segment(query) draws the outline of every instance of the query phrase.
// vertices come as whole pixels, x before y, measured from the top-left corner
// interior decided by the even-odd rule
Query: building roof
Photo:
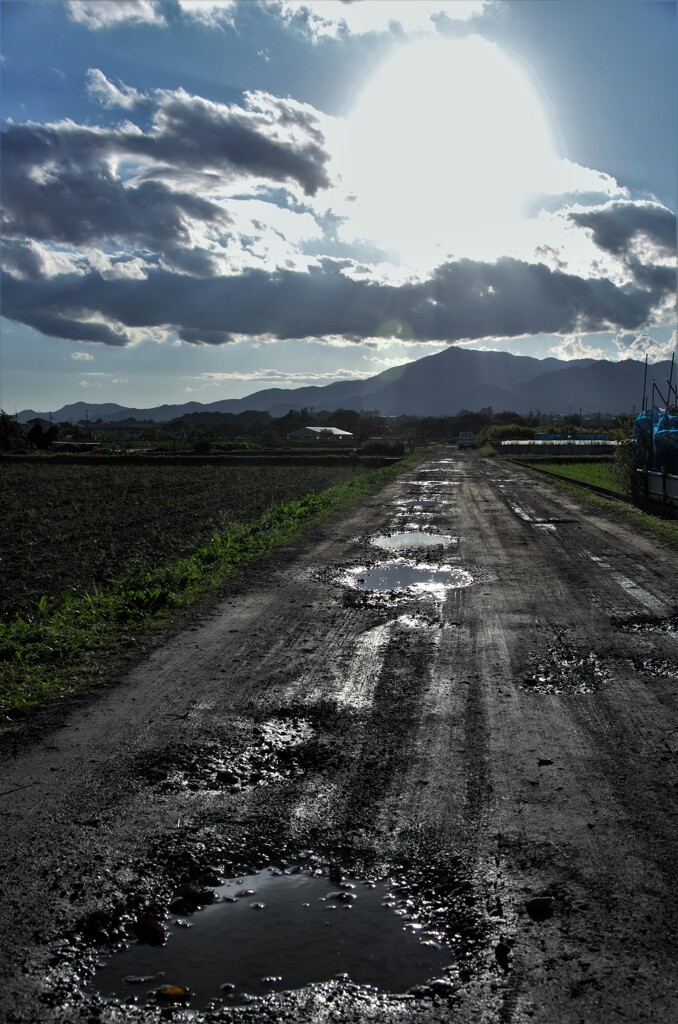
[[[327,426],[307,426],[288,433],[286,437],[291,438],[318,437],[324,434],[330,434],[335,437],[342,437],[349,438],[354,435],[350,432],[335,427]]]

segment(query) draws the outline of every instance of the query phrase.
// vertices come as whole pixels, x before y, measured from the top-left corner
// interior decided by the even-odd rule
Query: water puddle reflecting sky
[[[421,594],[428,594],[443,600],[447,590],[468,587],[474,583],[474,577],[467,571],[457,567],[439,566],[413,563],[402,559],[397,559],[367,568],[359,567],[347,573],[341,582],[356,589],[372,591],[410,591]]]
[[[443,534],[428,533],[414,530],[379,536],[372,538],[371,543],[376,546],[388,550],[395,550],[455,545],[459,543],[459,538]]]
[[[395,502],[396,506],[403,508],[431,509],[448,504],[448,502],[439,498],[417,498],[415,499],[405,499]]]

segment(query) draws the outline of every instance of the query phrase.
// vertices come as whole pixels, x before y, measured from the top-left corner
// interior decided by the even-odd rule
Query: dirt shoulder
[[[23,750],[4,743],[0,803],[3,920],[13,922],[0,937],[0,1004],[8,1021],[151,1021],[171,1012],[174,1020],[402,1021],[575,1022],[592,1019],[667,1022],[676,1018],[676,864],[678,625],[678,555],[582,509],[573,498],[543,481],[468,453],[449,452],[406,476],[253,572],[249,580],[63,724]],[[232,1008],[226,999],[210,1013],[104,1000],[91,988],[91,970],[141,914],[161,917],[179,888],[215,872],[224,877],[299,866],[361,878],[393,877],[413,914],[450,947],[449,966],[433,984],[398,997],[326,977],[316,986]],[[415,552],[432,590],[364,590],[376,565],[399,556],[373,546],[374,536],[419,531],[444,533],[447,543]],[[462,571],[473,577],[472,585],[441,590],[435,584]]]

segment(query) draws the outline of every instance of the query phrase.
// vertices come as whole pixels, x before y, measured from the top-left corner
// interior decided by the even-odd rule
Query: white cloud
[[[262,4],[286,21],[304,30],[314,41],[324,37],[394,31],[408,34],[436,32],[438,22],[464,22],[481,13],[496,0],[359,0],[348,3],[343,0],[261,0]],[[169,23],[163,0],[66,0],[66,10],[72,20],[94,31],[110,29],[126,24],[149,24],[165,28]],[[234,24],[238,6],[236,0],[177,0],[178,8],[184,17],[212,27]]]
[[[70,359],[77,361],[93,361],[95,357],[91,354],[86,352],[79,351],[71,353]]]
[[[622,332],[615,338],[614,343],[619,353],[618,358],[622,360],[629,359],[643,360],[647,354],[649,364],[672,358],[674,354],[678,355],[678,331],[674,330],[669,340],[663,343],[657,341],[645,332],[638,333],[632,332]],[[678,383],[678,377],[673,383]]]
[[[318,372],[298,370],[261,369],[251,371],[205,372],[192,379],[196,384],[184,387],[185,392],[201,391],[230,381],[249,382],[260,384],[265,383],[276,385],[324,384],[340,380],[362,380],[374,375],[374,371],[362,371],[354,369],[339,368],[330,372]]]
[[[177,0],[183,14],[209,25],[215,26],[232,22],[236,6],[235,0]]]
[[[154,0],[68,0],[66,9],[70,18],[92,30],[99,30],[111,28],[126,22],[145,23],[160,25],[165,24],[161,5]]]
[[[358,2],[346,3],[340,0],[275,0],[271,6],[278,6],[284,19],[303,27],[316,40],[322,37],[335,37],[344,33],[359,35],[372,32],[385,32],[398,27],[407,34],[436,31],[436,18],[443,16],[452,21],[465,21],[476,15],[481,14],[488,5],[487,0],[387,0],[358,0]]]
[[[565,361],[569,361],[581,359],[587,359],[600,360],[609,358],[609,353],[601,348],[590,345],[578,335],[565,336],[560,343],[554,346],[549,349],[549,355]]]
[[[111,384],[116,385],[129,383],[129,378],[116,377],[112,374],[107,372],[88,372],[82,374],[82,378],[80,381],[80,386],[85,387],[100,387],[106,384]]]
[[[104,280],[126,279],[133,280],[147,280],[147,269],[142,260],[135,258],[112,263],[109,267],[101,270],[101,275]]]
[[[397,357],[375,357],[370,357],[370,362],[374,363],[377,368],[376,372],[381,372],[392,367],[402,365],[414,361],[414,360],[403,356]]]
[[[137,90],[123,84],[117,86],[108,80],[101,70],[95,68],[91,68],[87,71],[86,90],[88,94],[106,108],[119,107],[130,110],[137,106],[144,96]]]

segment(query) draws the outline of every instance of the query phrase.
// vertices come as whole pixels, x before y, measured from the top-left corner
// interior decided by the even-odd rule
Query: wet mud
[[[611,622],[622,632],[636,634],[653,634],[651,633],[678,635],[678,613],[664,617],[644,614],[640,615],[614,616]]]
[[[228,790],[235,792],[248,787],[268,785],[294,777],[302,772],[311,749],[314,732],[309,722],[302,720],[287,720],[275,719],[256,728],[250,742],[242,749],[214,740],[207,744],[172,744],[165,748],[143,754],[137,761],[136,776],[154,786],[161,792],[172,792],[208,790]],[[234,722],[230,732],[238,734],[238,723]]]
[[[605,678],[605,670],[596,654],[591,651],[583,651],[575,644],[563,636],[547,646],[543,653],[530,659],[520,683],[526,691],[533,693],[570,694],[586,695],[591,693],[599,687]]]
[[[228,591],[203,619],[143,658],[126,679],[59,724],[34,749],[8,749],[0,805],[0,902],[9,927],[0,937],[0,1016],[14,1024],[137,1024],[223,1022],[258,1024],[579,1024],[584,1020],[628,1019],[637,1024],[672,1024],[675,1013],[676,802],[676,648],[675,582],[678,558],[572,505],[573,499],[465,453],[435,460],[415,479],[396,481],[375,499],[318,529],[306,544],[282,551]],[[510,498],[540,529],[529,529],[505,502]],[[621,565],[633,585],[622,588],[608,566]]]

